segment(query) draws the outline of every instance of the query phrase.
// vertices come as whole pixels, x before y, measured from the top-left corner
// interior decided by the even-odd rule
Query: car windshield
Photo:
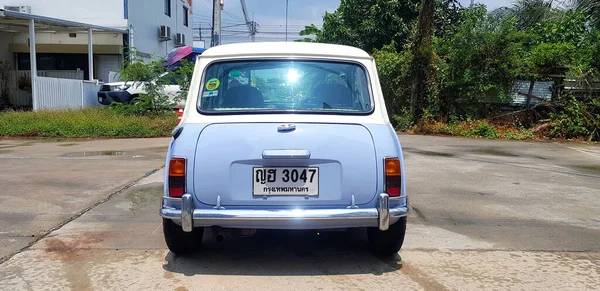
[[[258,61],[244,61],[220,62],[209,65],[206,71],[201,92],[199,105],[200,111],[207,113],[256,112],[307,112],[348,113],[352,114],[372,112],[373,106],[367,77],[364,67],[358,64],[346,62],[324,61],[270,60],[260,60]]]

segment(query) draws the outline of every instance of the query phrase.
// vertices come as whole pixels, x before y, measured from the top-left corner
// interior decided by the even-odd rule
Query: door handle
[[[264,150],[262,154],[263,158],[266,159],[309,159],[311,155],[309,150]]]
[[[292,131],[296,129],[296,125],[292,124],[283,124],[278,126],[278,130],[279,132],[286,131]]]

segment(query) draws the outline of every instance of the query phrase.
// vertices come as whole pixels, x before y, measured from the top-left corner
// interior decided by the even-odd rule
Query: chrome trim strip
[[[382,192],[379,196],[377,211],[378,211],[378,224],[379,230],[384,231],[386,231],[389,227],[390,221],[389,198],[388,194]]]
[[[163,202],[181,202],[182,210],[163,206],[160,211],[160,215],[164,218],[176,220],[181,219],[182,227],[184,231],[190,231],[195,226],[217,225],[222,224],[232,226],[241,225],[245,225],[249,222],[260,222],[267,226],[280,226],[277,222],[284,221],[310,221],[314,222],[326,220],[339,220],[340,224],[344,224],[344,221],[351,220],[351,225],[360,226],[372,226],[377,227],[381,230],[388,230],[390,223],[396,223],[398,218],[406,216],[408,212],[408,208],[403,205],[389,209],[389,197],[385,192],[379,195],[377,208],[350,208],[322,209],[289,209],[267,210],[241,209],[194,209],[192,194],[185,194],[180,200],[179,198],[163,197]]]
[[[193,229],[193,220],[194,208],[193,204],[192,195],[188,194],[184,194],[182,197],[181,222],[182,227],[183,231],[187,232],[191,232]]]
[[[311,155],[310,151],[306,150],[264,150],[261,156],[265,159],[284,159],[282,158],[289,159],[309,159]]]

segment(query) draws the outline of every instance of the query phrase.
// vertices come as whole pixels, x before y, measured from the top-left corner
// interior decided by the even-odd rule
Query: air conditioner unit
[[[161,25],[160,27],[159,34],[159,39],[163,41],[166,41],[171,40],[171,29],[170,27],[165,25]]]
[[[186,42],[185,38],[185,34],[181,33],[177,33],[176,36],[176,40],[175,44],[178,46],[185,46]]]
[[[31,6],[4,6],[4,10],[9,11],[31,14]]]

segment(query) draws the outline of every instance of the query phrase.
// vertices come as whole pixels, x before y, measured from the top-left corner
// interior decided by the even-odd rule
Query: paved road
[[[165,149],[169,139],[132,139],[130,140],[82,140],[59,142],[44,142],[44,140],[0,140],[0,260],[21,249],[75,215],[135,181],[147,175],[164,164]]]
[[[229,237],[219,244],[207,231],[204,251],[193,256],[177,257],[168,252],[163,241],[160,220],[157,214],[162,184],[162,171],[148,177],[70,222],[27,249],[0,265],[0,290],[32,289],[37,290],[143,290],[333,290],[479,290],[483,289],[572,290],[600,290],[600,147],[577,144],[511,142],[402,135],[401,139],[406,151],[407,176],[411,210],[405,245],[397,257],[392,259],[376,258],[365,251],[366,237],[363,231],[323,233],[301,232],[261,231],[251,238]]]

